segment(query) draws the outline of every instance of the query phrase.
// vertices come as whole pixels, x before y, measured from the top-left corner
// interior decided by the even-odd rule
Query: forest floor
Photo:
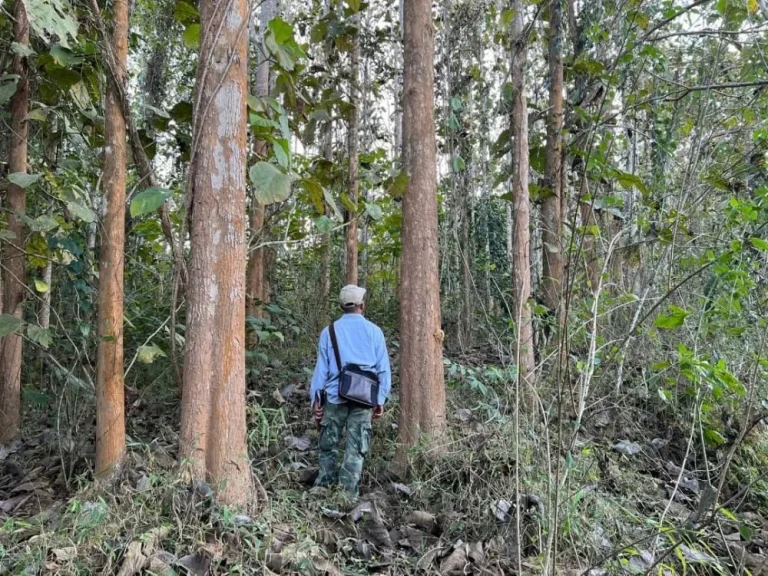
[[[768,448],[759,436],[738,452],[739,476],[729,480],[719,502],[734,501],[712,517],[703,508],[716,481],[700,471],[705,468],[688,449],[690,430],[662,424],[659,415],[647,412],[643,397],[626,397],[621,404],[594,414],[558,465],[549,435],[556,424],[528,427],[504,413],[508,391],[501,368],[467,358],[447,363],[449,394],[449,441],[437,455],[416,451],[416,471],[405,483],[390,473],[396,435],[396,401],[376,423],[359,502],[349,502],[339,495],[310,489],[317,462],[315,437],[307,402],[305,366],[293,372],[277,361],[260,369],[261,392],[249,391],[249,441],[255,472],[268,499],[247,514],[214,505],[208,485],[190,486],[179,479],[175,457],[179,398],[132,395],[129,399],[129,456],[122,482],[110,493],[99,492],[91,485],[92,425],[60,427],[62,404],[27,415],[26,430],[36,430],[0,453],[0,574],[284,574],[484,574],[543,573],[556,557],[556,574],[737,573],[768,574],[768,520],[762,494],[768,494],[763,478]],[[546,527],[556,521],[560,528],[556,556]],[[513,509],[518,477],[524,499],[519,520]],[[561,504],[554,515],[550,501],[558,484]]]

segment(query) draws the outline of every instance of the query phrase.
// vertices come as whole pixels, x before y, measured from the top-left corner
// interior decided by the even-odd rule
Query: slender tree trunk
[[[47,290],[41,295],[42,302],[39,320],[40,327],[47,330],[50,326],[51,310],[52,284],[52,261],[49,260],[46,265],[43,271],[43,281],[47,286]]]
[[[252,498],[251,473],[246,444],[245,390],[245,285],[246,249],[245,226],[246,204],[245,181],[247,155],[246,102],[248,83],[248,3],[244,0],[234,0],[230,9],[222,11],[218,0],[201,0],[200,7],[202,33],[198,73],[194,96],[193,161],[188,196],[190,203],[190,271],[187,292],[187,338],[184,361],[180,455],[188,461],[193,477],[214,484],[221,502],[244,506]]]
[[[405,469],[408,449],[418,443],[423,435],[432,436],[437,442],[444,435],[446,425],[444,380],[442,354],[444,336],[441,325],[439,273],[435,126],[434,121],[434,35],[430,0],[404,0],[404,60],[403,131],[404,154],[409,181],[403,201],[403,211],[400,326],[401,330],[401,383],[398,464]]]
[[[550,0],[549,50],[548,54],[550,78],[549,109],[547,125],[546,171],[547,181],[550,193],[542,203],[542,218],[543,222],[542,241],[542,258],[543,262],[542,283],[542,299],[545,306],[556,313],[559,309],[564,275],[562,231],[563,227],[561,175],[562,167],[562,131],[564,115],[563,108],[562,14],[562,0]]]
[[[518,330],[515,347],[515,357],[518,362],[520,381],[524,386],[524,400],[528,405],[533,402],[532,388],[534,380],[534,362],[532,312],[529,301],[531,294],[530,229],[530,203],[528,185],[529,159],[528,130],[528,117],[525,76],[526,51],[523,18],[524,9],[522,0],[514,0],[513,5],[514,12],[511,69],[511,82],[514,95],[511,123],[514,141],[513,154],[513,172],[512,179],[514,217],[513,221],[514,285],[514,317]]]
[[[466,169],[462,177],[462,195],[461,244],[462,286],[462,313],[460,333],[462,346],[467,349],[472,348],[472,257],[471,236],[470,232],[472,215],[471,196],[469,180]]]
[[[24,214],[26,207],[26,194],[24,188],[10,183],[7,194],[8,230],[12,237],[4,243],[3,260],[6,268],[3,272],[3,312],[22,319],[25,290],[25,260],[24,253],[25,229],[23,219],[19,216]],[[18,434],[20,422],[21,398],[21,368],[23,349],[23,338],[18,334],[9,334],[0,341],[0,434],[0,445],[7,443]],[[26,118],[28,112],[29,94],[28,72],[26,58],[15,54],[13,61],[13,73],[19,76],[16,89],[10,103],[11,117],[11,144],[9,152],[9,173],[27,173],[27,144],[28,126]],[[14,41],[25,46],[29,46],[29,25],[23,0],[15,0]]]
[[[110,78],[107,84],[105,107],[105,154],[104,167],[105,211],[101,234],[99,265],[99,285],[97,375],[96,387],[97,403],[96,459],[96,477],[105,482],[111,481],[119,471],[125,452],[124,369],[123,331],[124,266],[126,169],[126,125],[120,87],[125,85],[126,66],[128,51],[128,0],[115,0],[113,7],[113,23],[111,41],[115,78]]]
[[[332,237],[330,233],[323,234],[321,253],[321,289],[320,300],[322,308],[321,323],[326,325],[330,320],[331,265],[332,247]],[[324,136],[323,149],[323,157],[331,163],[333,160],[333,126],[332,122],[328,122]],[[326,213],[329,211],[326,206]]]
[[[348,181],[349,198],[354,209],[353,211],[348,211],[348,225],[346,231],[346,284],[358,284],[358,211],[359,189],[359,161],[358,154],[359,132],[360,98],[359,73],[360,51],[360,37],[359,28],[361,24],[359,13],[355,18],[356,29],[353,40],[353,46],[350,56],[350,93],[351,107],[348,128],[348,156],[349,160]]]
[[[247,270],[246,291],[246,315],[259,318],[263,316],[262,304],[265,300],[264,275],[264,247],[259,247],[250,250]],[[257,69],[255,83],[253,89],[255,95],[259,97],[269,96],[270,63],[267,57],[267,50],[264,44],[264,38],[268,23],[275,15],[275,0],[267,0],[262,4],[257,37]],[[256,198],[252,197],[249,225],[252,239],[259,243],[263,241],[262,237],[265,218],[265,208]],[[255,143],[255,154],[262,159],[267,156],[267,142],[258,139]]]

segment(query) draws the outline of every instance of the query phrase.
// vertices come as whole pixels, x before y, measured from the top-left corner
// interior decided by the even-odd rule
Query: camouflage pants
[[[372,432],[372,409],[353,407],[347,404],[338,404],[326,403],[324,411],[319,440],[319,457],[320,473],[314,485],[319,486],[329,486],[337,481],[346,492],[354,496],[358,496],[360,479],[364,461],[369,449]],[[340,438],[345,427],[347,431],[345,453],[340,472],[336,472]]]

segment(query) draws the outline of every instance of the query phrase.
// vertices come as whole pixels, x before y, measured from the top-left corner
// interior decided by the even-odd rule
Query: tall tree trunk
[[[264,277],[264,247],[257,247],[250,250],[247,270],[246,291],[246,315],[260,318],[263,314],[262,304],[265,300]],[[265,34],[269,21],[275,16],[276,8],[276,0],[265,0],[261,7],[257,40],[257,70],[253,90],[255,95],[259,97],[265,97],[269,95],[270,65],[264,40]],[[253,195],[249,223],[251,238],[261,243],[265,218],[265,208]],[[258,157],[264,159],[267,154],[267,142],[258,139],[255,143],[255,152]]]
[[[321,324],[325,324],[331,320],[330,308],[331,274],[332,238],[331,233],[323,233],[321,252],[321,289],[320,300],[322,308],[321,319]],[[328,162],[333,162],[333,123],[329,121],[324,135],[323,150],[323,156]],[[326,206],[326,213],[328,213],[328,207]]]
[[[562,16],[562,0],[550,0],[549,47],[548,55],[550,79],[549,108],[547,126],[546,175],[550,193],[542,203],[542,218],[543,222],[542,241],[542,259],[543,263],[542,282],[542,299],[545,306],[556,313],[559,309],[564,275],[562,232],[563,232],[562,193],[562,130],[564,117],[563,104]]]
[[[441,325],[439,272],[435,126],[434,121],[434,37],[430,0],[404,0],[404,58],[403,135],[405,166],[409,181],[403,201],[401,303],[400,319],[401,337],[401,383],[398,464],[404,468],[407,464],[408,449],[418,443],[424,434],[439,440],[446,430],[445,395],[442,353],[444,336]]]
[[[528,129],[528,117],[525,76],[526,50],[523,22],[524,9],[522,0],[514,0],[513,5],[514,12],[511,69],[511,81],[514,97],[511,122],[514,141],[513,154],[513,172],[512,179],[514,218],[513,222],[514,288],[514,317],[518,330],[514,352],[519,368],[519,381],[524,387],[524,401],[528,404],[533,402],[532,390],[535,366],[534,362],[532,312],[529,301],[531,294],[530,227],[530,204],[528,184],[529,160]]]
[[[245,277],[246,255],[245,221],[246,207],[245,178],[247,157],[246,104],[248,81],[248,3],[244,0],[234,0],[230,9],[222,11],[218,0],[202,0],[200,7],[202,33],[198,73],[194,94],[193,155],[189,190],[191,251],[187,297],[187,338],[184,361],[180,455],[188,460],[193,477],[214,484],[221,502],[243,506],[251,499],[251,472],[246,443],[245,388]]]
[[[358,284],[358,211],[359,189],[359,160],[358,155],[359,133],[360,99],[359,72],[360,50],[360,35],[359,28],[361,24],[359,13],[355,18],[356,29],[354,33],[353,46],[350,55],[350,95],[351,107],[348,126],[348,157],[349,161],[348,180],[349,199],[354,210],[348,210],[348,225],[346,231],[346,284]]]
[[[24,247],[25,233],[24,222],[20,215],[24,214],[26,207],[26,194],[24,188],[10,183],[7,194],[8,230],[12,237],[4,243],[3,260],[6,268],[3,272],[3,312],[22,319],[25,288],[25,266]],[[23,348],[23,340],[20,334],[9,334],[0,341],[0,419],[3,423],[0,427],[0,445],[7,443],[17,434],[20,422],[21,398],[21,368]],[[18,75],[17,88],[10,102],[11,118],[11,144],[9,152],[9,171],[11,173],[27,173],[27,144],[28,126],[26,118],[28,112],[29,88],[26,58],[17,54],[13,60],[13,73]],[[29,46],[29,25],[25,8],[22,0],[15,1],[14,41],[25,46]]]
[[[97,399],[96,462],[96,477],[108,483],[119,471],[125,452],[124,367],[123,331],[124,267],[126,169],[126,126],[121,88],[125,83],[128,48],[128,0],[115,0],[113,7],[113,21],[111,44],[115,77],[108,80],[105,105],[105,154],[104,167],[105,211],[101,234],[99,268],[98,340],[96,393]]]

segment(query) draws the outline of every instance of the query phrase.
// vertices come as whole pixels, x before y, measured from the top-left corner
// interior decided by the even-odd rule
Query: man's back
[[[334,324],[342,365],[355,364],[366,370],[374,372],[379,376],[379,405],[383,405],[389,394],[391,383],[390,366],[383,333],[380,328],[359,313],[349,313],[340,317]],[[321,333],[318,349],[318,357],[310,391],[310,401],[315,402],[320,391],[325,390],[329,402],[336,404],[343,402],[338,396],[338,379],[340,368],[336,362],[329,334],[329,329],[325,328]]]

